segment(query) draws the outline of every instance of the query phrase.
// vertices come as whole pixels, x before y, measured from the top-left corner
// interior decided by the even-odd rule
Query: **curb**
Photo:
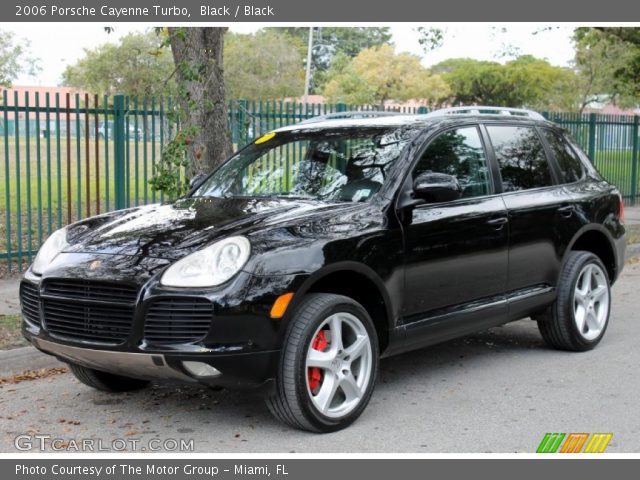
[[[65,365],[54,357],[43,353],[31,346],[18,348],[4,351],[0,351],[0,377],[12,376],[23,372],[27,370],[36,370],[44,368],[49,368],[64,367]]]

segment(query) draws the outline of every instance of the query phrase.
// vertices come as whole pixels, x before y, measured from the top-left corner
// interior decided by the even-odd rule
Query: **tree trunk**
[[[173,27],[169,29],[171,48],[176,68],[176,77],[179,89],[178,100],[183,113],[181,129],[188,137],[188,161],[187,174],[190,178],[199,173],[208,173],[231,155],[232,149],[229,132],[225,90],[223,75],[223,45],[225,28],[201,27],[190,28]]]

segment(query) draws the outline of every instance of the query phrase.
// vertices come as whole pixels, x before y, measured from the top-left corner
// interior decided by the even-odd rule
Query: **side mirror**
[[[455,200],[462,197],[463,190],[455,176],[441,173],[427,172],[421,174],[414,180],[413,189],[415,198],[424,200],[428,202],[442,202]]]
[[[192,189],[200,183],[207,175],[203,173],[199,173],[190,179],[189,184],[189,189]]]

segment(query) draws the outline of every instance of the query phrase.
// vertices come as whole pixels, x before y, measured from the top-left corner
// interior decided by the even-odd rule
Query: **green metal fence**
[[[53,230],[91,215],[132,206],[163,201],[163,195],[153,190],[148,182],[153,174],[153,166],[160,157],[163,146],[180,127],[171,98],[131,98],[123,96],[103,97],[85,95],[13,94],[4,91],[0,100],[0,260],[11,270],[24,270],[42,242]],[[634,203],[638,196],[638,117],[613,116],[589,114],[545,113],[548,118],[566,127],[589,154],[602,174],[620,188],[628,203]],[[238,148],[265,132],[318,115],[350,110],[371,110],[371,107],[339,104],[305,104],[292,102],[236,100],[229,102],[229,122],[233,147]],[[403,113],[426,113],[426,109],[404,108]]]
[[[565,127],[588,154],[590,158],[600,173],[609,181],[618,187],[627,203],[633,205],[639,200],[638,164],[639,160],[639,124],[640,116],[606,115],[592,113],[584,114],[544,112],[546,118]]]

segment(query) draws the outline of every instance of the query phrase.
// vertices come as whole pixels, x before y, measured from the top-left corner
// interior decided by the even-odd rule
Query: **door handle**
[[[502,228],[504,224],[508,223],[508,217],[497,217],[499,218],[494,218],[487,221],[487,224],[492,226],[496,228],[498,230]]]
[[[572,205],[567,205],[558,208],[558,212],[564,217],[567,218],[571,217],[575,209],[576,208]]]

